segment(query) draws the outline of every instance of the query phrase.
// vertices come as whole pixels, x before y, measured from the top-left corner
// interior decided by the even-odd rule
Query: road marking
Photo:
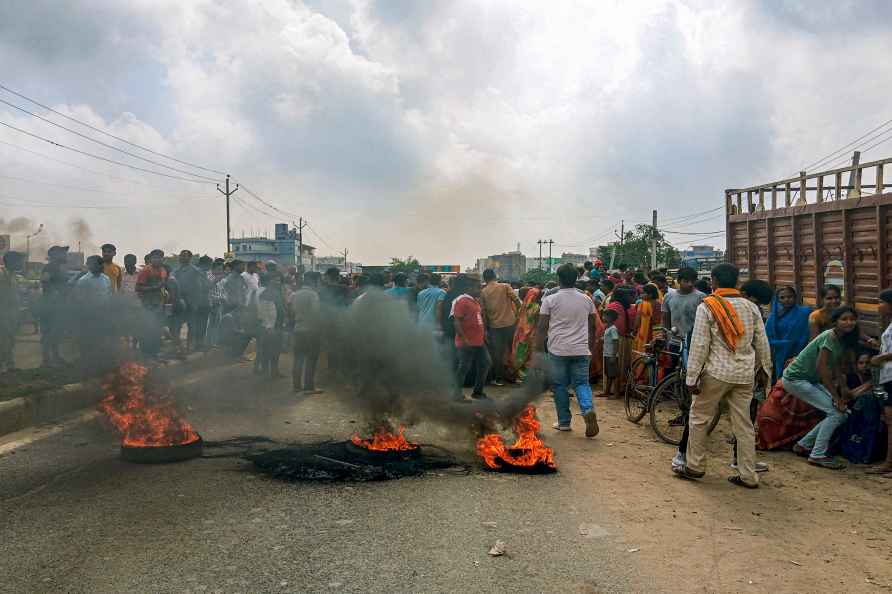
[[[90,421],[94,419],[102,413],[96,410],[89,410],[85,412],[76,413],[64,418],[58,423],[48,426],[30,427],[17,432],[12,433],[0,439],[0,456],[4,455],[17,449],[37,441],[44,439],[62,432],[76,425]]]

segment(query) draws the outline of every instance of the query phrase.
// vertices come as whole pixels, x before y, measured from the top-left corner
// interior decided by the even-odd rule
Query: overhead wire
[[[131,157],[179,173],[214,182],[218,182],[218,179],[195,173],[159,162],[136,154],[96,139],[60,124],[5,100],[0,97],[0,103],[7,105],[22,112],[77,136],[109,149],[114,150]]]
[[[0,89],[5,91],[66,119],[72,121],[111,138],[150,153],[193,168],[214,173],[225,175],[222,171],[188,162],[154,150],[117,136],[85,122],[58,111],[34,99],[12,89],[0,83]]]
[[[837,154],[850,148],[863,139],[869,136],[875,132],[887,126],[892,123],[892,119],[889,119],[866,133],[845,145],[835,150],[821,158],[801,168],[800,171],[806,171],[812,168],[820,166],[826,162],[836,159],[838,155]],[[885,132],[880,133],[884,134]]]
[[[169,189],[152,185],[140,180],[123,177],[97,170],[84,167],[78,164],[56,158],[41,152],[32,150],[0,139],[0,144],[4,145],[41,157],[46,160],[71,167],[90,174],[107,177],[111,179],[143,186],[160,191],[167,192]]]
[[[205,184],[212,183],[217,183],[213,180],[209,181],[172,175],[140,167],[127,163],[107,158],[74,148],[14,126],[5,122],[0,121],[1,125],[26,135],[58,147],[68,150],[96,159],[135,170],[156,175],[188,182]]]
[[[0,179],[6,179],[18,182],[43,185],[82,192],[86,192],[110,195],[120,198],[134,198],[137,196],[132,196],[109,190],[103,190],[99,188],[93,188],[74,186],[46,181],[19,177],[0,174]],[[214,198],[210,195],[206,196],[194,195],[186,196],[171,194],[164,194],[167,197],[182,199],[189,199],[196,198],[201,199]]]

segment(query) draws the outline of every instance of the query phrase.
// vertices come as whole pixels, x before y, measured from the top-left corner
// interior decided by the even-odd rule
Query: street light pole
[[[42,232],[44,225],[40,224],[37,230],[33,233],[26,236],[26,257],[24,267],[24,272],[27,276],[29,266],[30,256],[30,242],[31,238],[36,236]]]

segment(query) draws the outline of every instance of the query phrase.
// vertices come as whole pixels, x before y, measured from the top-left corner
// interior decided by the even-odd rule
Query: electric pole
[[[302,235],[303,229],[307,226],[302,217],[300,217],[296,227],[298,235],[298,273],[302,276],[304,272],[303,267],[303,254],[302,247],[303,249]]]
[[[552,247],[554,243],[553,240],[549,239],[546,243],[549,245],[549,249],[548,253],[549,259],[549,263],[548,272],[551,273],[552,271]]]
[[[351,274],[348,270],[348,251],[345,247],[344,254],[344,268],[345,274]]]
[[[652,251],[651,258],[651,271],[655,270],[657,266],[657,210],[653,210],[652,214],[653,218],[652,229],[652,236],[651,247]]]
[[[539,264],[538,268],[540,271],[544,270],[542,266],[543,262],[542,261],[542,248],[543,240],[539,239],[537,243],[539,247],[539,253],[538,264]]]
[[[227,173],[225,181],[225,192],[217,183],[217,190],[223,194],[226,198],[226,248],[225,253],[229,253],[231,249],[230,214],[230,196],[236,192],[239,188],[238,184],[235,185],[234,189],[230,189],[230,175]]]

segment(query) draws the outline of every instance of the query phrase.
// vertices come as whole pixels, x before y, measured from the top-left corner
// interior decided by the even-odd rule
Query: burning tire
[[[121,445],[121,458],[132,463],[151,464],[180,462],[201,456],[203,449],[203,441],[200,437],[196,440],[188,443],[162,446],[135,446]]]

